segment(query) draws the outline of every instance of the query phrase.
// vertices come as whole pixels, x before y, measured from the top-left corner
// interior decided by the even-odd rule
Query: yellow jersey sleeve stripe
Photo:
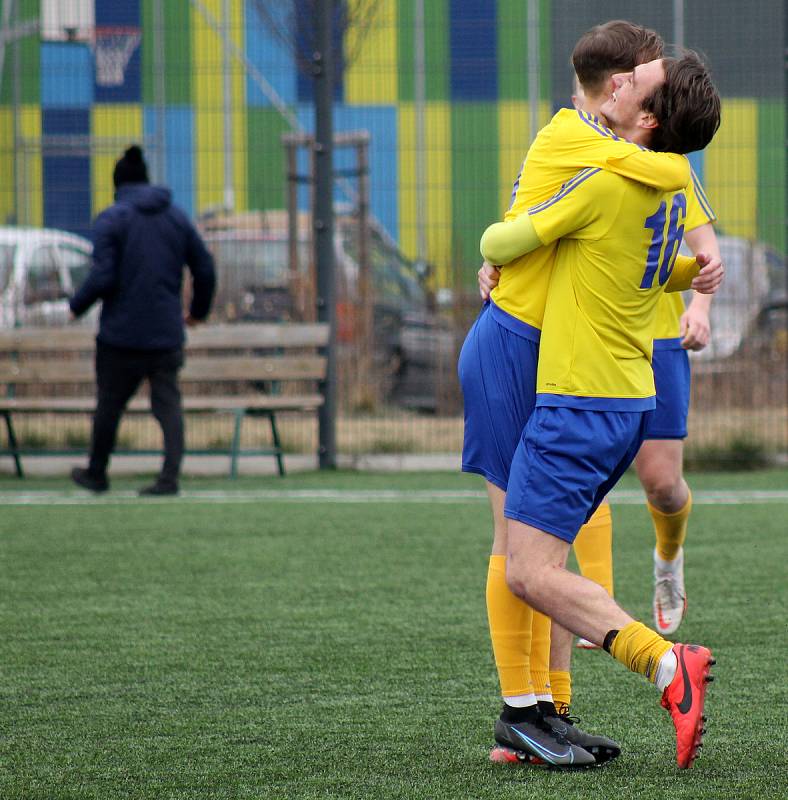
[[[617,135],[613,131],[602,124],[598,118],[585,111],[579,110],[577,112],[581,120],[595,131],[601,136],[606,138],[610,138],[615,141],[623,141],[632,144],[645,152],[648,148]]]
[[[601,168],[587,168],[577,173],[571,180],[567,181],[557,193],[547,200],[529,209],[528,214],[533,215],[545,210],[568,195],[572,191],[593,175],[601,171]]]
[[[700,181],[699,180],[695,172],[691,168],[691,177],[698,201],[702,209],[707,216],[710,222],[716,221],[717,217],[711,206]]]

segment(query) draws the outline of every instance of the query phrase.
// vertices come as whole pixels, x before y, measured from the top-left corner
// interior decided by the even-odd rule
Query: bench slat
[[[182,382],[195,383],[207,383],[254,380],[318,380],[324,378],[326,373],[326,358],[317,356],[253,357],[205,357],[188,357],[180,378]],[[9,361],[0,361],[0,383],[31,384],[48,384],[67,383],[92,384],[95,379],[94,365],[87,359],[61,360],[27,360],[19,364]]]
[[[203,397],[183,397],[184,410],[190,412],[233,411],[241,409],[286,411],[287,410],[312,410],[320,407],[324,401],[320,394],[307,394],[303,395],[252,395]],[[40,398],[0,399],[0,411],[10,411],[20,413],[70,413],[93,412],[96,401],[92,398],[54,398]],[[128,412],[150,412],[150,402],[148,397],[134,398],[127,408]]]
[[[328,343],[329,327],[324,323],[273,323],[267,324],[240,323],[232,325],[211,325],[194,327],[187,332],[187,350],[217,350],[249,348],[275,348],[322,347]],[[23,328],[8,330],[0,330],[0,351],[34,352],[39,351],[63,352],[80,351],[92,351],[95,346],[95,331],[85,327],[64,327],[60,328]]]

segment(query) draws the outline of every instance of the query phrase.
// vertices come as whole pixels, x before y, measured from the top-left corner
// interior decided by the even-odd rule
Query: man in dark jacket
[[[108,490],[107,466],[115,443],[117,430],[125,407],[144,379],[149,380],[152,412],[163,430],[165,456],[157,482],[141,490],[142,495],[176,494],[184,446],[183,416],[177,374],[183,363],[184,321],[188,326],[206,318],[209,312],[215,286],[215,271],[212,257],[185,213],[171,203],[171,193],[167,188],[150,185],[141,148],[132,145],[116,164],[114,172],[115,203],[97,217],[94,227],[93,267],[69,303],[73,316],[80,317],[97,300],[103,301],[96,349],[97,405],[94,417],[89,467],[72,469],[72,480],[95,493]],[[193,288],[189,313],[184,316],[181,299],[184,263],[191,271]]]

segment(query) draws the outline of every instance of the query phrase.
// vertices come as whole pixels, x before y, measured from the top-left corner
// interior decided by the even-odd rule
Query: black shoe
[[[178,494],[179,490],[177,482],[169,481],[158,479],[154,483],[139,490],[139,496],[173,496]]]
[[[517,760],[533,763],[541,763],[566,768],[590,767],[596,764],[594,756],[583,748],[571,743],[561,734],[557,732],[541,718],[534,722],[508,723],[499,718],[496,722],[494,731],[496,741],[501,747],[514,753]],[[513,760],[511,759],[494,759],[491,753],[492,760]]]
[[[577,727],[578,718],[571,717],[567,714],[560,714],[556,711],[552,715],[549,711],[544,713],[544,720],[556,733],[562,736],[569,742],[582,748],[591,754],[598,765],[604,764],[614,759],[620,755],[621,749],[618,743],[607,737],[590,734]]]
[[[109,490],[109,482],[106,475],[98,477],[90,473],[88,469],[75,467],[71,472],[71,477],[72,481],[83,488],[96,493],[102,493]]]

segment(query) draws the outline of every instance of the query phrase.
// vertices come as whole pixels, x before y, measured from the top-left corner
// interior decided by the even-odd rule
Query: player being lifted
[[[557,666],[549,673],[550,620],[532,610],[509,590],[505,581],[506,523],[503,514],[504,497],[512,456],[534,403],[538,342],[554,246],[542,248],[506,267],[501,285],[469,334],[460,359],[460,373],[466,404],[466,425],[463,470],[481,473],[486,479],[494,517],[494,538],[487,583],[487,604],[491,636],[503,696],[509,709],[529,704],[536,698],[549,723],[564,731],[574,743],[588,747],[600,762],[619,754],[617,743],[603,737],[591,737],[558,717],[552,698],[567,708],[570,698],[569,654],[571,645],[567,639]],[[688,180],[689,172],[685,159],[643,151],[596,122],[593,115],[562,111],[542,130],[532,146],[516,184],[506,219],[511,219],[535,203],[547,198],[581,166],[594,164],[627,170],[622,173],[654,182],[661,188],[676,188]],[[655,32],[619,19],[594,28],[581,37],[573,53],[573,63],[591,91],[594,111],[610,95],[610,75],[662,54],[663,42]],[[508,758],[510,754],[498,748],[490,757]],[[589,523],[598,527],[598,513]]]
[[[640,672],[663,691],[662,704],[670,713],[677,731],[677,761],[681,767],[691,766],[702,740],[706,683],[713,660],[708,649],[695,645],[673,645],[625,613],[599,585],[564,569],[567,552],[579,529],[630,464],[642,442],[656,401],[651,365],[652,340],[658,297],[671,277],[686,218],[687,200],[685,191],[660,192],[602,169],[585,169],[569,180],[553,198],[533,206],[514,220],[490,226],[482,239],[482,254],[489,263],[505,263],[544,244],[561,239],[549,285],[539,357],[536,406],[525,427],[511,465],[504,512],[508,521],[506,580],[511,591],[570,630],[603,647],[633,671]],[[719,98],[702,63],[689,52],[678,59],[657,59],[615,78],[615,90],[601,110],[628,139],[677,153],[705,148],[719,126]],[[498,742],[528,751],[551,763],[578,763],[579,751],[556,734],[558,746],[548,742],[535,705],[520,713],[519,721],[506,714],[495,724]]]

